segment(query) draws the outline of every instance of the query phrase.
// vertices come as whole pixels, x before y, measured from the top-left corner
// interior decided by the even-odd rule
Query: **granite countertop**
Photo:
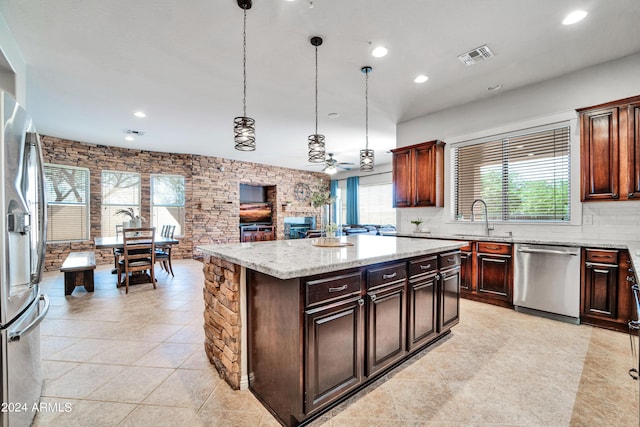
[[[337,247],[317,247],[311,244],[319,239],[302,239],[214,245],[206,245],[195,247],[199,251],[281,279],[287,279],[306,276],[407,258],[433,253],[455,250],[465,245],[465,241],[419,239],[393,236],[354,235],[339,237],[340,241],[353,243],[353,246]]]

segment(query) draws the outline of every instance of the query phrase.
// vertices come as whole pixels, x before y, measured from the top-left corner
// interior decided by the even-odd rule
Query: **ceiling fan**
[[[355,164],[352,162],[339,162],[333,157],[333,153],[327,153],[327,157],[324,162],[322,172],[332,175],[339,171],[337,169],[347,170],[351,170],[351,167],[347,167]],[[311,166],[316,166],[314,165],[308,165]]]

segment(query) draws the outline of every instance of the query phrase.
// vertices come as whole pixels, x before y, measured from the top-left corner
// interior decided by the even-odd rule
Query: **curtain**
[[[338,180],[331,180],[330,183],[330,196],[333,198],[334,202],[332,203],[333,207],[330,220],[332,223],[337,224],[337,213],[338,205],[336,195],[337,197],[338,189]]]
[[[359,224],[358,211],[358,193],[359,177],[356,176],[347,178],[347,198],[346,221],[347,224]]]

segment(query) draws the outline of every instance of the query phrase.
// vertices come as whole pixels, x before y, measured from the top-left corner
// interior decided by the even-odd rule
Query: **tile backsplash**
[[[582,204],[582,225],[548,224],[537,224],[533,225],[518,223],[489,223],[495,227],[491,234],[500,235],[512,232],[514,236],[523,237],[537,237],[551,235],[555,237],[576,237],[601,240],[635,240],[640,241],[640,201],[625,201],[623,202],[591,202]],[[398,229],[402,232],[410,232],[414,230],[414,225],[409,222],[420,217],[423,221],[421,227],[423,231],[429,231],[433,233],[459,233],[482,234],[484,226],[481,219],[473,223],[463,223],[453,222],[450,218],[449,209],[445,208],[410,208],[398,209]]]

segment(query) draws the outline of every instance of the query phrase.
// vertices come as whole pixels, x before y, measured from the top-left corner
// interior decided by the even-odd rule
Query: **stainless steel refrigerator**
[[[46,232],[46,205],[44,195],[42,155],[39,137],[36,133],[32,120],[23,108],[7,93],[0,92],[0,113],[2,127],[0,131],[0,192],[1,223],[0,232],[0,346],[1,364],[0,368],[2,404],[0,411],[0,427],[29,426],[37,412],[42,385],[40,342],[40,323],[48,312],[49,301],[46,295],[40,293],[39,284],[44,260]]]

